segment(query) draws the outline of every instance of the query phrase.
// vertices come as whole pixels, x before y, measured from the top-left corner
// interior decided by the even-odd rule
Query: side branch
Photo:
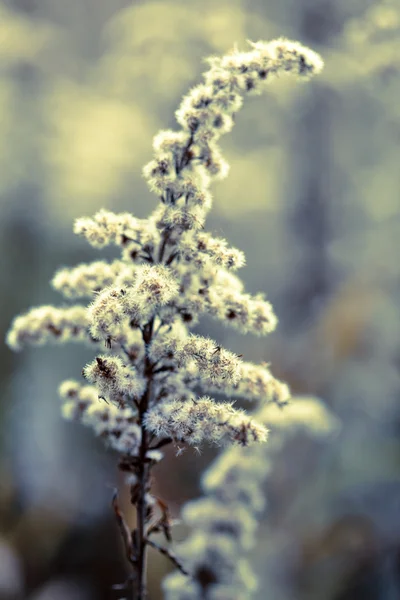
[[[177,568],[183,575],[189,576],[189,574],[183,566],[182,564],[173,552],[166,548],[147,538],[146,543],[151,546],[157,550],[163,555],[169,558],[169,559]]]
[[[126,557],[129,563],[136,569],[136,557],[133,550],[133,543],[132,536],[130,530],[120,509],[118,501],[118,493],[115,489],[112,500],[112,506],[121,535],[124,544]]]

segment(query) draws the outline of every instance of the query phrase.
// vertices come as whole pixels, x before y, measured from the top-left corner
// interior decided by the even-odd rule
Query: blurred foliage
[[[14,313],[36,304],[56,301],[47,283],[57,267],[98,256],[71,234],[73,219],[103,207],[144,216],[157,204],[141,177],[141,168],[150,158],[152,136],[161,128],[174,127],[173,114],[183,93],[200,79],[203,56],[227,51],[236,41],[243,48],[247,39],[268,39],[284,34],[316,48],[327,62],[322,78],[304,87],[285,81],[274,82],[267,96],[249,100],[239,115],[234,132],[221,143],[232,168],[228,179],[214,187],[215,199],[208,227],[246,252],[248,265],[241,273],[250,291],[266,290],[281,320],[277,333],[266,340],[242,339],[215,326],[215,336],[225,345],[255,361],[270,360],[275,376],[288,380],[295,392],[320,395],[343,422],[341,434],[329,443],[314,442],[299,436],[280,453],[266,491],[270,500],[253,560],[263,578],[259,600],[269,597],[278,600],[394,600],[400,596],[399,502],[400,416],[400,271],[397,256],[400,226],[398,150],[400,141],[399,84],[400,5],[394,0],[191,0],[140,1],[116,0],[3,0],[0,4],[0,269],[2,284],[1,330],[5,331]],[[77,375],[88,356],[81,350],[37,350],[14,356],[1,346],[0,563],[0,599],[66,600],[114,597],[109,586],[124,579],[123,554],[109,507],[111,487],[117,483],[112,455],[105,454],[87,432],[61,422],[55,392],[59,380]],[[176,515],[180,504],[198,493],[198,475],[212,456],[211,450],[200,457],[189,452],[178,459],[169,454],[158,472],[157,489]],[[151,600],[159,599],[159,579],[170,566],[154,552],[151,557]],[[129,517],[129,498],[123,506]]]

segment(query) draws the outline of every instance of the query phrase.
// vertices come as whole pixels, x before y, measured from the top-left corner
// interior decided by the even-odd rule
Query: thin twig
[[[143,255],[139,255],[139,259],[140,258],[152,264],[154,263],[153,257],[151,255],[147,254],[141,254]]]
[[[169,559],[177,568],[183,575],[189,576],[189,574],[183,566],[182,564],[173,552],[166,548],[147,538],[146,543],[157,550],[163,555],[169,558]]]
[[[148,449],[153,450],[159,449],[173,442],[173,439],[171,438],[165,438],[161,440],[155,445]]]
[[[159,532],[163,533],[167,542],[172,542],[171,532],[171,528],[172,522],[169,511],[168,505],[164,501],[159,498],[156,499],[157,504],[161,512],[161,517],[147,530],[146,537],[148,538],[153,533]]]
[[[112,501],[112,505],[116,519],[121,535],[124,544],[126,557],[133,567],[136,568],[137,559],[134,555],[133,550],[132,538],[130,530],[126,522],[123,514],[120,509],[118,499],[118,492],[115,488],[113,495]]]
[[[176,367],[172,366],[163,366],[153,371],[153,375],[165,372],[176,372]]]
[[[187,166],[190,161],[192,157],[189,155],[189,151],[191,146],[193,142],[193,131],[190,135],[190,137],[182,155],[181,161],[177,168],[176,169],[176,173],[179,174],[182,169],[186,166]]]
[[[176,257],[180,255],[181,254],[177,251],[171,254],[165,263],[166,266],[170,266],[173,261]]]
[[[166,232],[164,232],[163,237],[163,238],[159,251],[158,262],[161,263],[162,263],[166,246],[167,243],[169,238],[169,234]]]

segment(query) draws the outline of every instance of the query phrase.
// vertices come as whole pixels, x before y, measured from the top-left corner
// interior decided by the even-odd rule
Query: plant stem
[[[146,575],[147,569],[147,542],[145,529],[147,517],[146,495],[149,485],[149,476],[150,466],[146,462],[146,455],[149,448],[150,440],[144,424],[144,417],[152,402],[153,390],[154,366],[150,360],[148,350],[154,334],[154,316],[149,323],[143,328],[142,335],[145,347],[145,355],[144,374],[147,380],[147,385],[145,393],[139,405],[139,422],[141,429],[141,443],[139,453],[139,462],[136,474],[138,479],[137,486],[136,512],[137,516],[137,522],[134,541],[135,545],[136,566],[136,583],[133,600],[145,600],[147,595]],[[158,261],[162,264],[168,238],[168,232],[164,232],[163,239],[159,251]]]
[[[151,540],[147,540],[147,543],[151,546],[157,550],[163,555],[169,558],[169,559],[180,572],[184,575],[188,576],[189,574],[185,569],[177,557],[167,548],[165,548],[161,546],[155,542]]]
[[[137,546],[136,551],[136,559],[137,557],[136,568],[137,575],[136,584],[136,594],[133,600],[145,600],[146,596],[146,564],[147,552],[145,536],[146,506],[145,498],[148,480],[148,466],[144,461],[147,449],[147,435],[142,424],[142,440],[139,457],[138,478],[138,483],[139,487],[136,507],[137,515],[136,542]]]
[[[145,461],[149,443],[148,434],[144,425],[144,416],[151,402],[153,390],[153,366],[148,356],[148,347],[152,339],[154,322],[154,318],[143,330],[143,338],[146,350],[145,365],[145,375],[147,379],[147,386],[146,391],[139,405],[139,417],[141,429],[141,444],[139,452],[139,461],[137,473],[138,483],[138,496],[136,504],[137,517],[136,538],[136,592],[132,600],[145,600],[147,595],[146,577],[147,565],[147,545],[145,531],[147,509],[145,496],[148,490],[149,478],[149,466]]]

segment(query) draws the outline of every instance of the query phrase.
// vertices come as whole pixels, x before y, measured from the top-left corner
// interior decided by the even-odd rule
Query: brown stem
[[[169,233],[166,231],[163,232],[163,237],[159,250],[158,262],[161,263],[163,262],[164,254],[169,237]]]
[[[149,449],[154,450],[159,449],[173,442],[173,439],[168,437],[168,438],[161,439],[160,441],[159,441],[153,446]]]
[[[137,474],[137,494],[136,499],[137,525],[135,533],[136,557],[136,594],[133,600],[145,600],[147,593],[146,579],[147,563],[147,543],[145,535],[145,529],[147,513],[146,499],[145,498],[148,489],[149,477],[149,465],[146,461],[146,455],[149,445],[149,438],[144,423],[144,416],[151,402],[153,391],[153,366],[148,355],[148,348],[153,334],[154,318],[150,323],[143,328],[143,336],[146,352],[144,370],[147,381],[147,386],[146,391],[139,405],[139,420],[141,428],[141,445],[139,450]]]
[[[147,385],[145,393],[140,402],[138,408],[139,423],[141,428],[141,443],[138,458],[138,465],[136,470],[137,482],[135,485],[134,502],[136,507],[137,521],[136,529],[133,533],[133,544],[135,552],[136,562],[135,561],[136,583],[134,593],[133,600],[145,600],[147,596],[146,574],[147,568],[147,546],[148,542],[145,532],[147,517],[146,495],[149,485],[149,476],[150,466],[146,459],[146,454],[150,447],[151,437],[146,430],[144,422],[144,417],[151,404],[153,397],[153,389],[154,365],[150,359],[148,350],[154,334],[154,318],[142,329],[142,335],[145,347],[145,355],[144,374],[147,380]],[[162,264],[169,236],[168,232],[164,232],[162,242],[159,249],[158,262]]]
[[[174,259],[178,257],[179,256],[179,252],[173,252],[166,261],[165,264],[167,266],[171,265]]]
[[[137,547],[137,555],[136,570],[137,574],[136,585],[136,595],[133,600],[145,600],[146,596],[146,541],[144,536],[146,516],[146,504],[145,499],[148,475],[148,466],[144,460],[147,448],[147,437],[144,429],[142,426],[142,442],[140,450],[138,472],[138,496],[136,505],[137,515],[136,543]]]
[[[179,174],[182,169],[189,164],[190,160],[193,158],[189,153],[191,147],[193,143],[193,133],[191,133],[190,137],[184,150],[180,164],[178,165],[176,169],[176,173]]]
[[[187,576],[189,575],[188,571],[184,567],[180,561],[172,551],[164,547],[149,539],[147,539],[147,543],[169,559],[177,568],[181,573]]]
[[[135,569],[135,564],[136,558],[132,551],[132,543],[131,532],[119,507],[118,494],[117,490],[115,490],[113,495],[112,504],[118,527],[119,527],[122,539],[124,544],[127,561],[131,563]]]

